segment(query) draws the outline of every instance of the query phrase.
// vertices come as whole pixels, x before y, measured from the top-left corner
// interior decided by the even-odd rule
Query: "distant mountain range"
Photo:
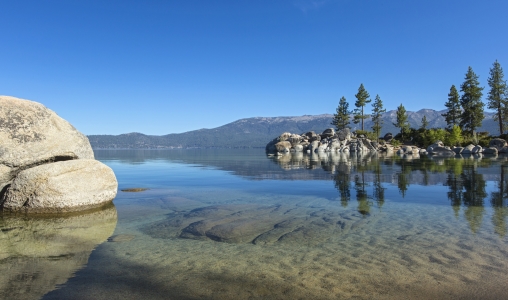
[[[251,148],[264,147],[271,140],[284,132],[299,133],[310,131],[321,133],[324,129],[334,127],[330,125],[333,116],[330,114],[312,115],[293,117],[258,117],[242,119],[216,128],[195,130],[183,133],[158,136],[135,133],[130,133],[118,135],[88,135],[93,149],[153,149],[176,148]],[[419,128],[424,114],[429,122],[429,128],[446,128],[446,123],[442,115],[446,110],[438,111],[430,109],[422,109],[416,112],[407,111],[411,127]],[[383,114],[383,122],[382,135],[389,132],[398,133],[399,129],[394,126],[396,119],[396,110],[392,110]],[[477,131],[486,131],[493,135],[499,135],[496,122],[492,119],[493,113],[486,112],[482,127]],[[373,124],[370,118],[365,121],[365,129],[371,130]],[[360,129],[360,124],[349,124],[353,130]]]

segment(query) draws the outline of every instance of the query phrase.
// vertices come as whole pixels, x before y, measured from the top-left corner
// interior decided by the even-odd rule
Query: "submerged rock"
[[[363,215],[353,212],[345,212],[321,210],[316,211],[315,209],[288,205],[267,206],[259,205],[246,204],[242,205],[222,205],[199,208],[185,214],[172,214],[165,220],[156,222],[145,227],[143,231],[156,238],[184,238],[200,240],[210,240],[229,243],[252,243],[262,245],[276,243],[303,245],[314,245],[340,234],[344,234],[361,227],[374,219],[370,213]]]
[[[113,234],[117,223],[117,212],[115,206],[111,204],[103,209],[56,217],[41,217],[23,218],[6,215],[0,216],[0,299],[40,299],[47,293],[62,285],[78,271],[87,264],[91,253],[97,246]]]

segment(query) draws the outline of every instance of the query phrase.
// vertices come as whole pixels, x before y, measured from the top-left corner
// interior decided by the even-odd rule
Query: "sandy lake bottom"
[[[219,155],[215,152],[187,154],[104,152],[96,155],[116,171],[121,188],[143,187],[149,189],[138,193],[119,192],[113,206],[97,212],[62,219],[33,221],[4,218],[0,225],[3,248],[0,248],[0,297],[15,295],[17,299],[196,299],[507,299],[508,265],[507,208],[502,170],[505,160],[493,159],[489,162],[472,159],[458,167],[431,170],[432,164],[426,165],[431,179],[425,179],[416,161],[376,163],[377,159],[347,163],[348,180],[336,175],[344,172],[336,161],[319,161],[319,168],[310,167],[303,161],[278,163],[255,151],[242,160],[240,155]],[[459,179],[460,186],[452,191],[451,177]],[[400,174],[407,174],[407,185],[400,185]],[[253,171],[245,175],[246,163]],[[437,162],[437,166],[450,164]]]

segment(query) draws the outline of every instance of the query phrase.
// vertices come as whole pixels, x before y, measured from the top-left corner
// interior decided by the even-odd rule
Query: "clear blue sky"
[[[41,102],[67,120],[85,134],[116,134],[132,132],[159,135],[220,126],[241,118],[260,116],[297,116],[307,114],[333,113],[341,96],[345,96],[352,108],[358,87],[363,83],[373,99],[379,94],[388,110],[395,109],[401,102],[410,111],[424,108],[443,109],[451,84],[461,85],[469,65],[479,76],[486,95],[488,72],[496,58],[508,73],[508,1],[386,0],[232,0],[228,1],[196,0],[103,0],[99,1],[83,0],[0,0],[0,93]]]

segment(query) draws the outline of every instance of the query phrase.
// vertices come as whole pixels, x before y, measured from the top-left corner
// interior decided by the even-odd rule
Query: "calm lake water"
[[[63,217],[31,218],[0,216],[0,299],[433,299],[508,299],[508,158],[477,156],[449,158],[412,157],[326,154],[267,157],[263,150],[198,149],[194,150],[99,150],[95,152],[97,159],[110,166],[116,173],[120,188],[149,188],[143,192],[119,192],[112,205],[100,210]]]

